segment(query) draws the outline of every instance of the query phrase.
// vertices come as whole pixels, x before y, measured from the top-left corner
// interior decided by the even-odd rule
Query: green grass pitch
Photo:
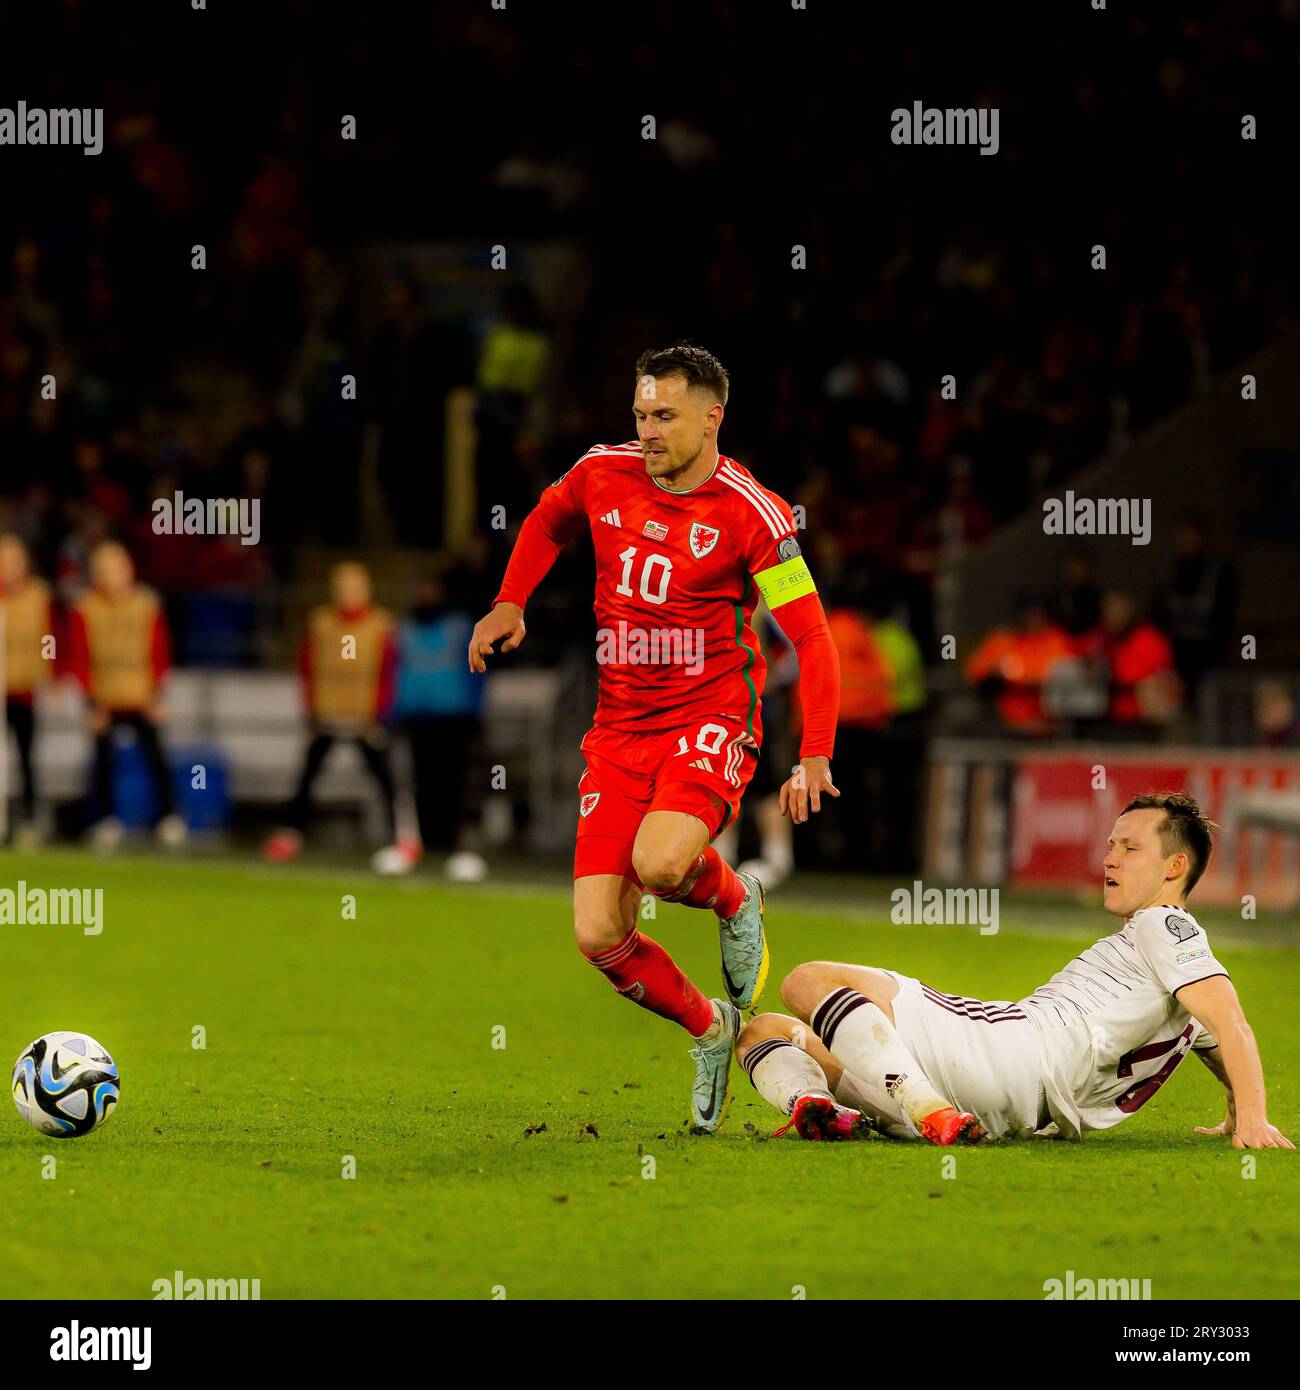
[[[103,886],[105,931],[91,938],[70,927],[1,925],[0,1052],[6,1065],[40,1032],[76,1028],[100,1039],[122,1068],[122,1104],[104,1128],[78,1141],[48,1140],[27,1128],[7,1101],[0,1122],[0,1297],[151,1297],[158,1278],[260,1278],[262,1297],[572,1297],[1040,1298],[1050,1277],[1151,1279],[1153,1297],[1289,1297],[1300,1216],[1300,1153],[1260,1153],[1254,1179],[1243,1178],[1243,1154],[1190,1131],[1222,1117],[1216,1083],[1192,1058],[1132,1121],[1078,1145],[1039,1142],[958,1151],[953,1178],[942,1175],[943,1150],[886,1142],[826,1147],[766,1137],[779,1121],[735,1069],[736,1100],[725,1130],[711,1138],[685,1132],[691,1071],[683,1034],[618,998],[574,949],[565,893],[523,886],[452,889],[433,879],[396,884],[344,869],[267,870],[246,864],[6,855],[0,886]],[[952,992],[1016,999],[1110,926],[1101,911],[1003,904],[1003,931],[891,926],[882,906],[795,905],[793,891],[768,898],[773,965],[765,1004],[777,1008],[781,973],[804,958],[839,958],[898,967]],[[1266,944],[1279,928],[1240,923],[1228,942],[1203,918],[1236,980],[1262,1045],[1274,1122],[1300,1140],[1300,965],[1292,948],[1243,941],[1249,928]],[[711,993],[719,987],[712,916],[666,906],[651,929]],[[356,895],[356,920],[343,919],[343,894]],[[41,1176],[45,1154],[58,1160],[55,1178]],[[1032,930],[1051,917],[1056,935]]]

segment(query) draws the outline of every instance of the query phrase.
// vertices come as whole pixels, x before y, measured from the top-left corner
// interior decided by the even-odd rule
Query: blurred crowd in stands
[[[105,154],[73,167],[59,197],[18,198],[5,222],[6,278],[0,304],[0,455],[20,528],[45,562],[98,527],[122,529],[131,505],[168,491],[264,496],[270,541],[356,542],[363,430],[380,427],[379,484],[401,538],[431,546],[442,541],[442,399],[458,383],[480,388],[481,492],[516,515],[578,450],[627,432],[627,363],[645,343],[689,331],[728,363],[735,387],[725,443],[839,537],[845,564],[924,584],[940,554],[977,541],[1041,492],[1188,397],[1295,314],[1299,273],[1281,224],[1204,218],[1199,187],[1222,164],[1218,200],[1250,181],[1252,148],[1219,122],[1246,94],[1262,122],[1285,97],[1298,37],[1295,6],[1247,2],[1211,19],[1122,17],[1123,40],[1057,41],[1035,74],[1012,55],[890,45],[887,32],[847,27],[833,61],[854,85],[833,83],[816,17],[783,27],[789,91],[777,102],[749,76],[774,37],[767,20],[728,3],[690,13],[696,58],[669,42],[686,21],[679,5],[650,5],[628,50],[620,28],[564,30],[532,14],[430,13],[426,43],[367,12],[350,17],[344,51],[329,57],[330,31],[288,8],[265,15],[256,46],[237,38],[242,101],[215,128],[202,118],[208,71],[166,76],[96,8],[63,3],[17,19],[36,44],[72,24],[97,64],[66,76],[86,103],[101,95],[109,121]],[[361,283],[356,253],[375,242],[480,241],[479,279],[506,238],[505,287],[480,311],[444,308],[412,262],[395,261],[381,284]],[[889,144],[887,111],[943,85],[1001,108],[999,155]],[[509,269],[539,236],[576,245],[598,290],[577,304]],[[164,554],[140,559],[157,583],[257,589],[261,557],[219,548],[178,576]],[[427,133],[459,113],[439,76],[454,73],[512,98],[487,102],[438,149],[433,193]],[[646,185],[659,212],[689,210],[690,234],[643,237],[632,213]],[[592,115],[588,93],[610,61],[626,71],[628,91]],[[364,110],[355,143],[343,139],[328,102],[346,90]],[[654,141],[643,139],[637,78],[652,81],[661,112]],[[878,81],[879,131],[864,129],[861,86]],[[15,193],[49,173],[31,154],[17,168]],[[1196,144],[1196,164],[1163,149],[1172,136]],[[213,27],[214,59],[237,37]],[[1091,268],[1093,243],[1106,245],[1107,269]],[[345,373],[358,379],[356,402],[340,395]],[[46,372],[60,380],[56,400],[41,396]]]
[[[1106,24],[1055,24],[1028,67],[972,13],[934,43],[891,34],[892,18],[761,14],[741,4],[638,6],[634,19],[568,26],[526,8],[437,6],[391,25],[382,10],[349,12],[342,31],[295,3],[260,14],[255,44],[240,25],[210,24],[203,65],[170,62],[171,28],[127,38],[108,9],[62,0],[15,15],[11,53],[61,51],[69,65],[58,88],[106,109],[105,153],[62,162],[52,190],[46,152],[9,152],[12,179],[0,230],[0,530],[16,533],[66,602],[86,590],[90,555],[108,538],[127,545],[142,581],[161,592],[180,661],[245,664],[266,659],[253,629],[284,618],[274,596],[298,576],[303,545],[444,547],[446,400],[457,386],[475,390],[477,539],[444,558],[454,607],[481,612],[525,510],[591,443],[630,435],[629,364],[645,345],[688,334],[721,356],[734,382],[722,446],[805,512],[820,582],[866,625],[893,624],[872,661],[906,668],[883,721],[866,695],[848,727],[883,728],[920,716],[925,668],[939,657],[932,615],[936,569],[1261,346],[1300,310],[1300,277],[1288,201],[1271,208],[1258,145],[1241,139],[1240,111],[1280,122],[1294,78],[1300,11],[1286,0],[1243,0],[1213,16],[1108,14]],[[1188,522],[1157,594],[1099,593],[1082,551],[1055,592],[1032,592],[962,665],[1006,729],[1024,734],[1165,724],[1223,655],[1236,577]],[[936,94],[1001,110],[1000,152],[890,144],[889,111]],[[261,498],[263,543],[155,534],[149,505],[173,493]],[[581,551],[563,560],[541,598],[570,642],[584,636],[591,581]],[[539,268],[543,247],[562,247],[584,271],[561,284]],[[1204,216],[1209,187],[1218,207],[1249,197],[1251,217]],[[428,271],[418,249],[455,245],[450,269]],[[512,524],[498,535],[486,527],[489,507],[503,506]],[[343,138],[341,114],[357,113],[357,140]],[[1272,702],[1273,738],[1293,727]],[[646,139],[647,90],[658,115]]]

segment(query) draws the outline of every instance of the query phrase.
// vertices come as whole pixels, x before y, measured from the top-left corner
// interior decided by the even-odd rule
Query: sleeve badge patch
[[[1180,943],[1188,940],[1198,934],[1198,928],[1184,918],[1171,914],[1166,917],[1165,922],[1167,931]]]

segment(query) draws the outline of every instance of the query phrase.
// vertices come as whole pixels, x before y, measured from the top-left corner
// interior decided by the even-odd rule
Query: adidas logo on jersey
[[[705,771],[711,773],[715,772],[707,757],[702,757],[692,762],[688,765],[693,769]]]
[[[618,509],[616,508],[600,517],[601,521],[616,527],[621,527],[622,524]]]

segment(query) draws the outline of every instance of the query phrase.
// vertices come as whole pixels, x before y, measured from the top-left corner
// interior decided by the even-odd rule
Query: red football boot
[[[815,1141],[842,1141],[869,1138],[875,1133],[869,1120],[858,1111],[839,1105],[829,1096],[811,1094],[800,1097],[796,1102],[789,1121],[772,1136],[783,1136],[792,1126],[802,1139]]]
[[[984,1137],[984,1131],[973,1114],[959,1111],[952,1107],[944,1107],[924,1117],[921,1123],[922,1136],[931,1143],[942,1146],[948,1146],[961,1141],[975,1144]]]

